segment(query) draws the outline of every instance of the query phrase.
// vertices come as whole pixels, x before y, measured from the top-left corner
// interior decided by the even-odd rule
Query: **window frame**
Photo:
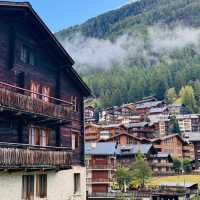
[[[34,186],[35,182],[34,175],[22,175],[22,199],[29,200],[33,199],[34,197]]]
[[[44,147],[49,145],[49,141],[50,129],[41,127],[34,126],[30,126],[28,130],[29,134],[29,144],[32,145],[42,146]],[[45,133],[45,136],[42,135]]]
[[[74,194],[80,194],[81,190],[81,184],[80,186],[81,181],[81,177],[80,173],[74,173]]]
[[[30,66],[35,66],[36,62],[36,55],[34,49],[29,46],[25,44],[23,44],[21,45],[20,54],[20,61],[25,64],[32,65]]]
[[[75,95],[71,96],[72,110],[75,112],[79,112],[78,105],[78,103],[77,98],[78,100],[77,96],[73,96]]]
[[[36,177],[36,196],[40,198],[47,198],[47,193],[48,179],[47,174],[37,174]]]
[[[72,145],[72,150],[75,150],[79,148],[80,144],[80,138],[79,133],[76,133],[72,132],[72,137],[71,135],[72,140],[71,144],[72,143],[71,147]]]

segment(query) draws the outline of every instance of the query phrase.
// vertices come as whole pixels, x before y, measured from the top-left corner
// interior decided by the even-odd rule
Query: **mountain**
[[[106,13],[91,19],[84,23],[61,31],[55,35],[62,40],[67,37],[71,36],[75,33],[80,32],[87,37],[109,38],[113,35],[120,35],[128,31],[132,31],[147,25],[151,25],[160,23],[165,24],[174,24],[178,22],[189,26],[193,26],[197,27],[200,26],[200,19],[199,21],[200,13],[200,4],[199,0],[145,0],[141,0],[134,3],[128,4],[120,8]]]
[[[116,105],[129,102],[134,101],[144,96],[154,95],[160,99],[165,98],[166,91],[170,88],[174,88],[178,96],[180,89],[186,85],[190,85],[193,87],[195,96],[198,104],[198,92],[195,87],[200,78],[200,0],[141,0],[134,3],[128,4],[118,9],[113,10],[91,19],[82,24],[62,30],[55,34],[69,53],[75,58],[76,64],[76,69],[91,88],[95,96],[100,98],[98,106],[102,107]]]

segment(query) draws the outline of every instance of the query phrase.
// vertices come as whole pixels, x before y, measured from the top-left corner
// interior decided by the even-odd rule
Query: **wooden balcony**
[[[87,183],[90,184],[109,184],[113,182],[113,179],[109,178],[87,178]]]
[[[151,162],[151,164],[150,162],[151,166],[156,167],[173,167],[173,163],[165,162]]]
[[[4,143],[0,143],[0,170],[36,170],[40,169],[47,170],[54,170],[67,169],[71,167],[72,157],[72,153],[70,149],[69,148],[59,147],[46,147],[34,146],[18,144]]]
[[[62,122],[60,123],[66,122],[71,120],[71,111],[72,107],[70,103],[65,101],[44,95],[37,93],[33,92],[29,90],[14,86],[6,83],[0,82],[0,110],[1,112],[5,112],[5,111],[14,113],[18,115],[23,115],[23,117],[27,117],[31,118],[31,117],[44,123],[50,121],[55,123],[56,122]],[[34,93],[35,97],[31,97]]]
[[[113,164],[108,164],[102,165],[104,164],[98,165],[94,164],[96,165],[89,165],[87,168],[90,170],[115,170],[116,168],[115,164],[111,165]]]

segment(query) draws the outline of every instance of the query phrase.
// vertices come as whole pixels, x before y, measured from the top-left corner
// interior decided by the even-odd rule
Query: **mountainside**
[[[56,36],[76,61],[76,69],[91,88],[95,96],[100,97],[99,107],[117,105],[133,101],[144,96],[155,95],[160,99],[165,97],[166,91],[170,88],[174,88],[177,94],[184,85],[192,85],[198,105],[199,95],[197,87],[200,73],[200,0],[141,0],[134,3],[128,4],[118,9],[106,13],[91,19],[84,23],[58,32]]]
[[[120,35],[129,31],[134,31],[134,29],[137,29],[147,25],[151,25],[160,23],[165,24],[174,24],[177,22],[190,26],[194,26],[196,27],[200,26],[200,4],[199,0],[145,0],[141,0],[134,3],[126,5],[118,9],[108,12],[97,17],[91,19],[81,25],[62,30],[56,34],[57,37],[61,39],[61,40],[71,36],[72,37],[74,33],[81,32],[84,36],[88,37],[109,38],[113,35]]]

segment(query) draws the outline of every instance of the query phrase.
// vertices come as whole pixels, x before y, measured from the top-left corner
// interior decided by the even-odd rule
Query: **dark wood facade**
[[[72,67],[74,63],[70,56],[68,55],[49,30],[34,11],[29,3],[16,3],[0,2],[0,9],[0,81],[0,142],[7,144],[7,148],[13,149],[13,156],[16,156],[16,149],[9,143],[30,145],[29,151],[32,147],[40,149],[41,145],[55,147],[51,150],[45,149],[49,154],[54,151],[55,156],[61,146],[63,151],[68,152],[66,159],[70,160],[74,163],[84,164],[84,107],[83,102],[84,96],[90,95],[90,91],[77,74]],[[35,135],[40,137],[45,131],[42,130],[48,130],[48,136],[44,136],[46,141],[44,144],[30,143],[30,129],[34,127]],[[71,152],[72,142],[72,135],[75,135],[76,144]],[[0,155],[3,148],[0,145]],[[73,163],[69,162],[68,167]]]

